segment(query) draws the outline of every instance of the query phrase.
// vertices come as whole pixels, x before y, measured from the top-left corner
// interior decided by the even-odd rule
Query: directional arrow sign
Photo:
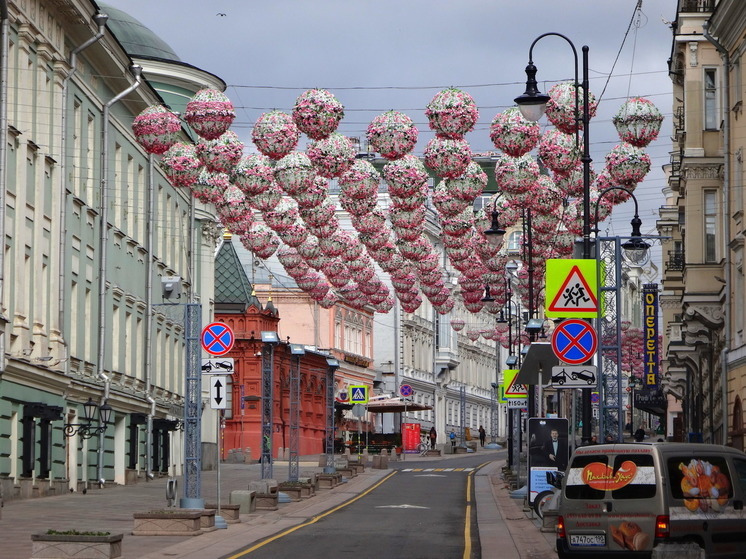
[[[210,396],[211,409],[226,409],[227,398],[226,397],[226,382],[224,376],[212,376],[210,381],[211,385]]]

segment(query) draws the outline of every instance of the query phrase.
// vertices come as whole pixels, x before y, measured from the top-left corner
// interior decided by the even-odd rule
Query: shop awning
[[[367,408],[368,412],[381,413],[398,413],[418,411],[431,410],[432,406],[427,405],[404,400],[404,399],[398,397],[394,398],[386,398],[368,401]]]

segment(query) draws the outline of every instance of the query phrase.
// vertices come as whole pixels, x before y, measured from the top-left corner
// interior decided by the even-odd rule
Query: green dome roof
[[[109,16],[106,26],[113,32],[128,54],[133,57],[145,57],[176,61],[180,61],[180,59],[170,46],[139,21],[123,11],[103,3],[99,3],[102,12]]]

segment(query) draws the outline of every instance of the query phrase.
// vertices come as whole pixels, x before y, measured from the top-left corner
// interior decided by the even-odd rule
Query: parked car
[[[579,379],[585,381],[590,385],[595,384],[596,382],[596,377],[592,370],[583,369],[585,370],[573,371],[571,376],[574,381]]]
[[[557,551],[560,559],[587,559],[601,557],[650,558],[657,547],[656,557],[681,557],[685,548],[697,544],[708,559],[743,558],[746,547],[746,454],[733,448],[717,445],[684,443],[592,444],[578,448],[571,458],[564,481],[557,525]]]

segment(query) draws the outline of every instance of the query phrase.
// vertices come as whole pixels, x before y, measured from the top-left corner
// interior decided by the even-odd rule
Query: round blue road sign
[[[219,356],[228,353],[231,349],[234,343],[234,334],[231,328],[227,324],[216,322],[208,325],[203,329],[201,339],[203,349],[210,354]]]
[[[585,363],[591,359],[596,351],[597,345],[597,336],[595,331],[590,324],[586,321],[578,319],[566,319],[557,326],[554,331],[552,337],[552,348],[557,357],[564,362],[570,364],[581,364]]]
[[[402,384],[399,389],[401,396],[406,397],[412,396],[414,392],[413,388],[410,385],[406,384]]]

